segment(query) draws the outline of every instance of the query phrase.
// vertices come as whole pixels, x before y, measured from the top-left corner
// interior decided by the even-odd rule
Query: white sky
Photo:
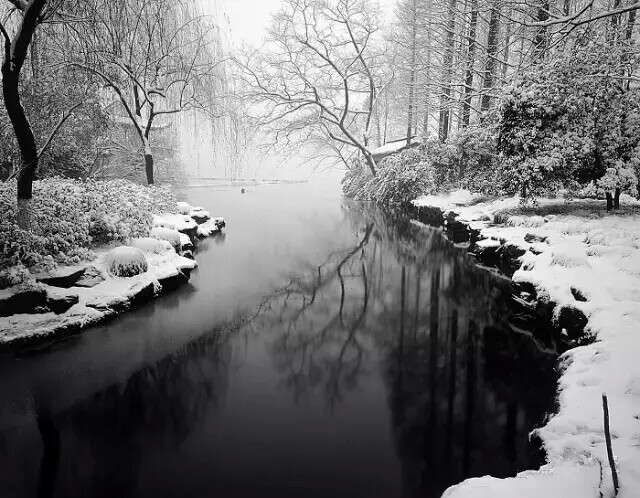
[[[259,45],[265,33],[265,27],[269,24],[271,17],[278,9],[282,0],[201,0],[206,4],[216,4],[220,5],[218,15],[221,10],[227,14],[229,18],[231,27],[231,36],[235,46],[239,46],[244,42],[250,45]],[[380,5],[390,13],[395,0],[378,0]]]
[[[271,17],[279,9],[282,0],[200,0],[205,12],[214,16],[218,21],[224,38],[231,36],[229,41],[237,48],[245,44],[256,46],[261,43],[265,34],[265,29],[270,23]],[[308,166],[298,166],[298,161],[288,161],[274,153],[266,157],[262,155],[247,168],[255,173],[247,172],[246,177],[285,179],[297,179],[306,178],[310,175],[327,177],[327,173],[313,173]],[[197,162],[200,168],[201,159],[203,176],[220,176],[220,165],[214,161],[205,159],[211,156],[210,151],[202,149],[199,153],[197,161],[191,156],[185,159],[191,170]],[[376,0],[384,7],[387,18],[389,18],[396,0]],[[185,149],[187,155],[193,153],[194,147],[190,146]]]

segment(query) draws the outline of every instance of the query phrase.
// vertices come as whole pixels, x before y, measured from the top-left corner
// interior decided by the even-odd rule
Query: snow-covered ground
[[[179,211],[187,211],[188,215],[165,214],[154,216],[150,237],[132,239],[128,245],[93,250],[97,256],[93,261],[75,266],[57,268],[52,274],[36,275],[38,282],[0,290],[0,349],[38,344],[43,341],[48,341],[97,323],[124,311],[137,303],[146,301],[166,290],[170,290],[187,281],[190,273],[197,265],[196,261],[182,256],[191,254],[193,245],[186,233],[203,237],[219,232],[225,224],[223,217],[210,219],[209,213],[201,208],[194,208],[185,203],[178,203]]]
[[[574,498],[613,496],[613,485],[607,457],[603,425],[602,392],[608,397],[613,448],[621,486],[618,496],[623,498],[640,497],[640,203],[623,195],[621,211],[607,214],[602,201],[564,201],[560,199],[542,200],[536,208],[520,209],[518,198],[486,200],[463,190],[447,196],[425,196],[414,201],[415,205],[440,207],[445,215],[452,210],[459,215],[458,219],[480,229],[486,244],[511,243],[528,250],[521,258],[522,265],[513,276],[514,281],[534,283],[538,292],[556,303],[555,317],[563,307],[575,307],[588,317],[586,332],[597,337],[594,343],[569,350],[560,359],[561,373],[558,389],[559,410],[538,432],[547,453],[548,464],[538,471],[526,471],[511,479],[479,478],[471,479],[452,487],[443,495],[447,498],[517,497]]]

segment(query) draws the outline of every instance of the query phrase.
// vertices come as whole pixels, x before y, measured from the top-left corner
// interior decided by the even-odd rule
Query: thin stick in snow
[[[602,400],[604,416],[604,426],[606,443],[607,451],[608,458],[612,473],[612,478],[614,486],[614,495],[617,496],[619,487],[618,478],[614,459],[611,441],[610,429],[609,424],[609,414],[607,397],[604,392],[602,395]]]

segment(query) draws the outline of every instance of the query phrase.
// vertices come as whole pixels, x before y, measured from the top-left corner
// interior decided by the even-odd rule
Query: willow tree
[[[218,34],[208,17],[199,13],[196,2],[189,0],[126,0],[115,3],[104,0],[91,0],[78,6],[78,13],[91,21],[83,23],[78,32],[76,50],[67,55],[66,64],[84,69],[102,81],[123,110],[125,119],[130,123],[139,139],[144,157],[146,178],[149,185],[154,183],[154,160],[150,137],[155,125],[168,116],[192,109],[198,109],[206,112],[212,108],[212,96],[210,88],[218,87],[211,82],[219,75],[218,68],[223,61],[214,47]]]

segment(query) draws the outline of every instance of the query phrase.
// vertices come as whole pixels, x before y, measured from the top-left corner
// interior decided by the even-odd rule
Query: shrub
[[[131,238],[149,236],[154,213],[176,211],[176,200],[170,189],[163,187],[145,187],[122,180],[104,181],[82,181],[54,178],[33,182],[33,225],[31,231],[21,230],[16,223],[16,180],[0,184],[0,277],[14,267],[21,265],[31,269],[51,269],[58,263],[72,264],[95,257],[89,248],[91,244],[112,242],[127,243]]]
[[[375,178],[361,162],[355,161],[352,169],[347,172],[342,182],[343,194],[357,200],[370,200],[385,205],[397,206],[408,202],[421,195],[438,192],[444,192],[464,188],[477,192],[495,194],[500,192],[500,184],[496,178],[496,150],[492,127],[488,126],[482,128],[468,128],[452,138],[444,144],[434,140],[421,145],[402,150],[383,159],[378,165],[378,172]]]
[[[105,263],[110,274],[119,277],[131,277],[146,272],[149,267],[143,252],[139,249],[127,246],[120,246],[109,251],[105,257]]]

